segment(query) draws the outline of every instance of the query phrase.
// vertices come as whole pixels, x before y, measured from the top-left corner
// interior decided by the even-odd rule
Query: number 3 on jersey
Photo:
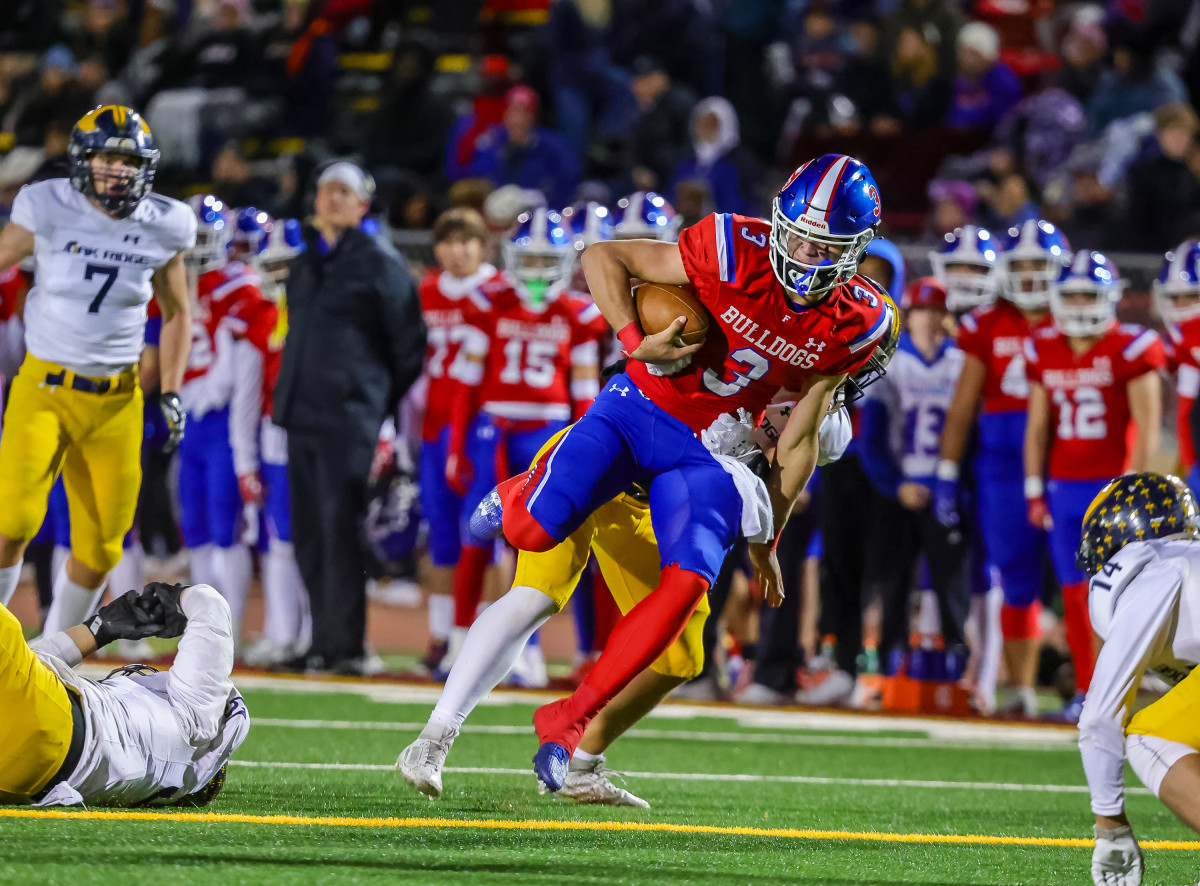
[[[731,361],[746,367],[746,371],[729,370],[733,377],[729,379],[723,379],[712,369],[706,369],[703,375],[704,385],[716,395],[723,397],[733,396],[746,387],[752,381],[762,378],[768,372],[769,362],[766,357],[749,347],[743,347],[732,352],[729,356],[727,363]]]

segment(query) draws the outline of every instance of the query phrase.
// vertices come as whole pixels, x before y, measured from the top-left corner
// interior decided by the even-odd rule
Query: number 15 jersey
[[[197,223],[194,213],[184,203],[152,193],[144,198],[129,217],[115,220],[95,207],[65,179],[52,179],[23,187],[14,200],[10,221],[35,234],[35,283],[28,296],[25,311],[26,347],[34,356],[87,376],[100,377],[116,375],[136,363],[142,352],[147,306],[153,294],[152,275],[176,254],[194,246]]]

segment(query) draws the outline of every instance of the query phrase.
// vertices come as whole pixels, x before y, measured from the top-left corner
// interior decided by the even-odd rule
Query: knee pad
[[[1149,735],[1133,734],[1126,737],[1126,754],[1129,764],[1145,787],[1157,798],[1159,796],[1162,783],[1167,773],[1174,764],[1187,755],[1200,753],[1189,745]]]
[[[1040,623],[1040,617],[1042,606],[1039,601],[1025,606],[1014,606],[1007,603],[1002,607],[1000,620],[1004,640],[1023,640],[1036,639],[1041,636]]]

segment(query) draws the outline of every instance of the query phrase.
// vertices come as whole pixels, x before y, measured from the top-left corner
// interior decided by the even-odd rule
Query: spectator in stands
[[[888,59],[884,56],[880,29],[876,22],[870,19],[860,19],[850,26],[851,49],[850,54],[839,78],[837,89],[853,102],[861,126],[884,116],[894,119],[892,71]]]
[[[435,53],[427,42],[413,40],[396,47],[391,75],[380,100],[380,106],[365,144],[366,158],[381,183],[401,169],[428,178],[439,171],[447,133],[453,121],[447,101],[433,95],[430,88],[434,70]]]
[[[208,89],[229,88],[245,88],[253,76],[257,50],[254,36],[249,27],[251,9],[248,0],[220,0],[212,16],[211,27],[199,40],[193,49],[190,62],[191,84]]]
[[[1128,223],[1126,249],[1160,253],[1200,229],[1200,180],[1197,176],[1195,158],[1197,152],[1196,137],[1200,124],[1195,111],[1187,104],[1162,105],[1155,113],[1155,140],[1149,151],[1129,168],[1126,183],[1127,209],[1125,219]]]
[[[143,106],[150,95],[158,89],[170,67],[174,64],[177,41],[177,29],[174,0],[148,0],[144,8],[137,34],[137,40],[127,63],[118,75],[117,80],[125,91],[124,104],[137,107]]]
[[[470,176],[470,169],[478,142],[493,126],[500,124],[503,117],[508,92],[513,84],[509,74],[509,59],[498,55],[486,55],[480,60],[479,74],[482,85],[473,99],[471,110],[459,116],[447,137],[444,170],[445,177],[454,181]]]
[[[0,18],[0,53],[42,53],[64,37],[61,19],[64,5],[60,0],[5,0],[3,14]]]
[[[927,229],[923,241],[941,246],[945,235],[961,227],[975,222],[975,212],[978,202],[978,196],[973,186],[966,181],[942,180],[934,180],[929,183],[927,191],[931,207],[927,222]]]
[[[1,129],[15,133],[18,145],[40,146],[51,120],[63,116],[77,118],[91,108],[91,97],[77,82],[79,67],[75,57],[66,46],[59,44],[46,51],[39,63],[39,77],[37,85],[17,97]]]
[[[965,24],[966,18],[958,4],[952,0],[903,0],[885,22],[886,44],[890,55],[894,53],[903,31],[911,28],[933,47],[938,56],[937,70],[945,73],[954,69],[956,39],[960,28]]]
[[[1154,110],[1164,104],[1187,101],[1186,91],[1178,75],[1168,68],[1156,63],[1153,47],[1144,33],[1129,25],[1128,32],[1116,38],[1112,59],[1112,69],[1102,72],[1097,86],[1087,105],[1088,120],[1093,134],[1098,135],[1113,121]]]
[[[877,135],[893,135],[905,130],[930,128],[941,123],[950,107],[952,83],[940,70],[937,49],[918,29],[907,27],[900,30],[891,59],[892,91],[890,109],[877,115],[871,122],[871,128]]]
[[[999,59],[1000,39],[994,28],[982,22],[971,22],[960,29],[956,42],[957,73],[951,107],[945,122],[951,127],[963,129],[992,128],[1021,98],[1021,84],[1014,72]]]
[[[219,151],[213,163],[211,172],[212,192],[228,206],[235,207],[257,206],[261,207],[270,205],[276,197],[277,185],[272,179],[254,174],[249,163],[242,155],[236,143],[231,141]]]
[[[122,3],[118,0],[89,0],[82,17],[83,29],[70,44],[77,58],[82,59],[95,54],[100,55],[109,71],[120,71],[127,62],[134,43],[134,32]]]
[[[695,96],[685,87],[675,84],[663,64],[656,58],[643,56],[634,61],[630,86],[638,106],[638,114],[627,138],[623,152],[631,173],[630,187],[618,190],[656,190],[665,186],[689,150],[688,129],[691,111],[696,102]]]
[[[1086,105],[1095,89],[1103,70],[1107,46],[1107,39],[1101,22],[1091,16],[1080,13],[1076,15],[1063,38],[1060,54],[1064,66],[1059,75],[1059,84],[1082,104]]]
[[[1040,218],[1039,206],[1032,200],[1029,185],[1022,175],[1015,171],[1009,171],[1002,175],[996,183],[979,188],[982,201],[979,223],[993,231],[1003,231],[1019,226],[1025,221]]]
[[[679,200],[675,192],[681,182],[703,181],[707,183],[712,202],[712,211],[747,214],[753,214],[750,189],[754,180],[753,160],[746,150],[740,148],[740,133],[738,117],[731,103],[723,97],[715,96],[701,100],[693,110],[691,118],[692,156],[680,163],[676,169],[672,186],[672,199]]]
[[[500,125],[492,128],[480,139],[469,168],[469,175],[487,179],[495,185],[517,184],[524,188],[535,188],[543,191],[552,206],[564,206],[570,203],[579,180],[579,160],[561,133],[536,125],[540,103],[537,95],[530,87],[519,85],[511,88],[506,97],[504,114]]]
[[[283,119],[288,134],[305,137],[329,137],[335,118],[335,96],[338,68],[338,34],[346,16],[353,14],[353,4],[321,3],[310,4],[307,0],[289,0],[285,4],[285,14],[278,30],[268,37],[279,51],[289,39],[294,39],[285,69],[287,80],[283,89],[284,103]]]
[[[1053,80],[1046,78],[1038,92],[1020,101],[1001,121],[995,133],[995,143],[1001,145],[1014,157],[1017,168],[1031,180],[1041,186],[1066,162],[1074,148],[1086,139],[1087,123],[1083,108],[1077,99],[1065,89],[1055,85]]]
[[[655,56],[672,83],[688,92],[703,95],[721,92],[723,80],[723,54],[712,11],[713,4],[698,3],[693,0],[612,0],[613,11],[611,25],[605,41],[614,61],[637,74],[638,60],[646,56]]]
[[[28,182],[35,182],[55,178],[69,178],[68,148],[75,121],[71,118],[59,118],[51,121],[46,130],[42,148],[42,162],[30,177]]]

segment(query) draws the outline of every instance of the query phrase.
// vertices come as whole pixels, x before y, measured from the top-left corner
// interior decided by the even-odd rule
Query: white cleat
[[[556,794],[575,800],[581,804],[604,805],[643,808],[651,808],[648,802],[613,783],[608,776],[612,775],[621,777],[618,773],[605,769],[605,757],[601,754],[597,759],[586,762],[572,758],[563,786]]]
[[[395,764],[407,782],[432,800],[440,797],[442,792],[442,770],[453,742],[459,733],[457,729],[443,729],[438,732],[437,727],[427,726],[420,737],[402,751]],[[426,737],[426,732],[434,733],[435,737]]]
[[[820,707],[830,707],[846,705],[850,702],[854,692],[856,680],[850,674],[842,670],[838,669],[829,673],[825,680],[811,689],[804,690],[797,694],[796,700],[799,704]]]

